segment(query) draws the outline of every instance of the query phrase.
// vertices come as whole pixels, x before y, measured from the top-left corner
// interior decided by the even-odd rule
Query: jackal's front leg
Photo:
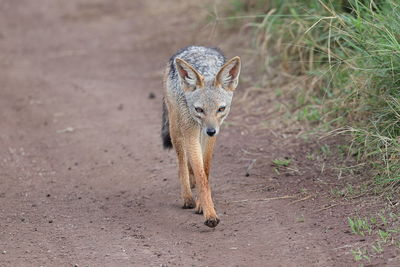
[[[179,177],[181,184],[181,194],[184,202],[183,207],[185,209],[190,209],[195,208],[196,204],[192,194],[189,178],[189,174],[188,161],[185,149],[184,150],[183,138],[179,134],[177,129],[176,120],[173,116],[173,114],[171,114],[172,119],[170,119],[170,128],[171,140],[177,155],[179,171]]]
[[[203,156],[204,168],[207,178],[209,178],[209,174],[211,169],[211,163],[213,155],[213,152],[216,140],[216,136],[211,137],[207,136],[203,136],[203,142],[202,146],[203,150]]]
[[[213,155],[213,152],[216,140],[216,136],[211,137],[204,135],[202,135],[201,139],[201,143],[203,158],[204,170],[208,180],[209,182],[209,177],[211,166],[212,159]],[[197,201],[196,205],[196,209],[195,209],[197,214],[201,214],[203,213],[200,201]]]
[[[176,149],[178,159],[179,171],[179,176],[181,184],[181,191],[182,197],[184,201],[183,208],[186,209],[191,209],[195,207],[196,205],[195,201],[192,194],[190,182],[189,177],[188,161],[187,158],[186,153],[181,145],[179,144]]]
[[[185,140],[185,144],[187,149],[188,156],[196,181],[196,185],[198,189],[199,195],[198,205],[202,210],[206,220],[204,224],[210,227],[216,227],[220,221],[215,211],[213,201],[212,202],[211,190],[208,179],[208,177],[205,171],[202,151],[198,136],[194,135],[187,135],[192,137]]]

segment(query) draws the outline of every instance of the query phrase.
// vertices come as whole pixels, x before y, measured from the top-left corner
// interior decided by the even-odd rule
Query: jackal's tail
[[[168,111],[164,101],[163,100],[163,105],[162,124],[161,135],[164,149],[170,149],[174,146],[172,146],[171,136],[170,138],[169,124]]]

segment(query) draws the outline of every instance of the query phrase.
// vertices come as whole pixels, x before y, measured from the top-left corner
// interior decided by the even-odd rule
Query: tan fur
[[[189,170],[189,174],[190,186],[192,189],[195,188],[196,183],[192,167],[191,167],[190,163],[188,164]]]
[[[213,154],[214,147],[216,140],[216,136],[210,137],[203,135],[202,142],[205,142],[202,144],[203,154],[204,170],[208,179],[210,171],[211,167],[211,163]]]

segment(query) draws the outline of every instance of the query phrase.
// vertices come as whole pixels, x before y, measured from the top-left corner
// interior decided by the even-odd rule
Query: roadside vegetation
[[[257,68],[261,70],[256,87],[261,88],[265,87],[274,88],[276,97],[285,97],[290,103],[286,105],[291,118],[311,126],[308,130],[322,136],[331,135],[347,135],[348,144],[343,146],[343,152],[357,160],[355,167],[369,170],[370,177],[369,186],[376,192],[384,192],[398,193],[400,182],[400,2],[393,0],[297,0],[291,1],[231,0],[226,13],[222,18],[215,18],[231,27],[239,27],[242,31],[250,29],[251,37],[249,41],[256,57]],[[285,162],[273,162],[279,166]]]
[[[352,247],[351,252],[356,262],[370,262],[372,257],[378,258],[389,246],[393,246],[399,249],[400,247],[400,231],[399,222],[400,218],[398,214],[385,210],[381,210],[374,215],[367,217],[348,217],[348,223],[352,233],[360,237],[362,241],[356,244],[356,246]]]

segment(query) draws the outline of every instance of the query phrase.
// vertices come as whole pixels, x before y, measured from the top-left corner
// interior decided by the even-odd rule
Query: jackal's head
[[[182,59],[176,57],[175,61],[182,86],[191,117],[201,125],[202,129],[207,135],[212,136],[218,134],[221,124],[228,114],[230,110],[233,92],[237,88],[241,65],[239,57],[234,57],[225,64],[217,71],[215,75],[210,75],[204,76],[192,66]]]

